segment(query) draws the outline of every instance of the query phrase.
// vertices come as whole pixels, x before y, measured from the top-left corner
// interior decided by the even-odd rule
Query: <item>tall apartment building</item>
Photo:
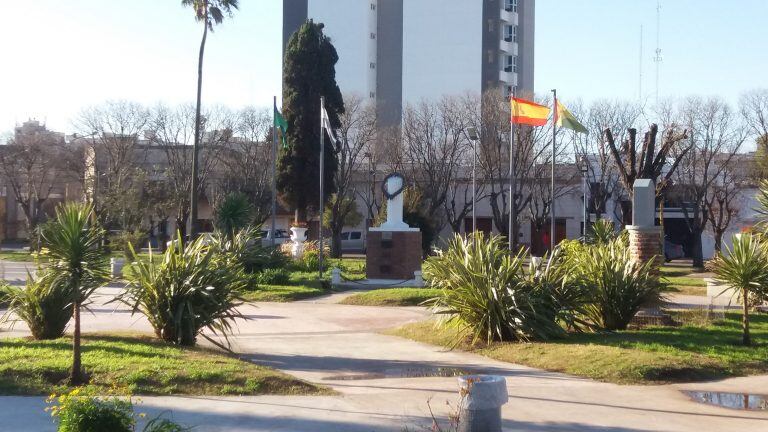
[[[283,0],[283,42],[285,47],[291,35],[308,19],[323,23],[339,54],[340,60],[336,67],[337,81],[343,93],[354,93],[375,100],[380,121],[385,125],[399,124],[404,106],[425,99],[436,99],[446,95],[456,95],[470,92],[478,94],[497,87],[510,94],[514,88],[521,93],[533,93],[535,0]]]

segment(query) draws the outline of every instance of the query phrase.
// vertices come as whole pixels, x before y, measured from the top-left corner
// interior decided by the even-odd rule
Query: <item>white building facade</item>
[[[533,94],[535,0],[444,0],[439,2],[424,0],[283,0],[283,42],[285,46],[291,36],[308,18],[325,25],[324,31],[332,40],[339,55],[336,78],[342,93],[359,95],[373,100],[377,108],[380,124],[386,126],[400,124],[404,107],[425,100],[436,100],[449,95],[480,94],[492,89],[501,89],[508,93]]]

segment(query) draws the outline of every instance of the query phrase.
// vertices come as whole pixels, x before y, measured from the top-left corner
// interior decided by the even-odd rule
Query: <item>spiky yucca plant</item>
[[[59,338],[63,336],[65,329],[73,314],[72,303],[72,294],[68,286],[60,284],[52,285],[53,277],[49,271],[42,270],[35,276],[28,273],[26,287],[11,286],[4,282],[0,287],[0,297],[9,305],[6,313],[0,318],[0,322],[12,324],[19,320],[26,323],[35,340],[47,340]]]
[[[715,272],[717,280],[733,288],[741,298],[743,306],[742,327],[743,325],[742,344],[747,346],[751,345],[751,339],[749,327],[749,300],[754,297],[761,297],[768,294],[768,246],[756,236],[751,234],[741,234],[733,237],[732,248],[726,247],[726,252],[717,256],[715,260]]]
[[[253,221],[253,215],[254,209],[247,196],[242,193],[231,193],[225,197],[216,207],[215,218],[217,229],[225,234],[231,240],[237,232],[246,229]]]
[[[128,285],[125,292],[117,298],[131,307],[134,313],[139,312],[146,316],[159,338],[174,344],[190,346],[195,345],[197,336],[205,329],[224,336],[231,332],[235,319],[244,317],[236,310],[242,302],[240,294],[247,285],[247,278],[238,262],[225,254],[217,253],[217,249],[208,245],[202,237],[185,245],[176,241],[159,259],[152,255],[148,263],[137,260],[131,264],[131,270],[128,274]]]
[[[481,232],[466,238],[457,235],[449,243],[447,248],[425,262],[424,269],[425,276],[433,287],[441,289],[441,295],[430,301],[436,313],[448,315],[448,322],[457,325],[463,334],[470,334],[473,341],[505,341],[539,339],[546,339],[562,335],[563,331],[556,321],[557,305],[551,293],[540,284],[532,283],[524,277],[524,256],[522,252],[515,255],[510,254],[500,236],[485,238]]]
[[[588,292],[589,302],[584,306],[585,317],[595,325],[606,330],[621,330],[626,329],[630,321],[641,307],[661,302],[661,286],[653,270],[653,261],[637,266],[632,262],[629,248],[624,239],[619,237],[606,243],[587,246],[580,253],[569,256],[566,264],[571,275],[577,278]]]
[[[588,242],[592,244],[606,244],[617,237],[618,235],[615,229],[613,221],[601,218],[593,223],[590,228],[588,238]]]
[[[70,293],[74,319],[73,338],[73,361],[70,382],[75,385],[85,383],[85,378],[81,366],[80,308],[88,302],[94,291],[108,282],[107,256],[100,246],[104,233],[101,228],[91,223],[93,216],[93,208],[89,205],[77,203],[66,203],[58,206],[53,220],[45,226],[41,233],[41,244],[47,251],[51,281],[50,286],[60,287]]]

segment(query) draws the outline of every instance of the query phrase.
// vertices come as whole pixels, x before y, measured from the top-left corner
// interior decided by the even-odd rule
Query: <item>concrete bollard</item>
[[[110,265],[111,273],[112,277],[118,277],[122,276],[122,273],[125,262],[125,260],[121,258],[110,258]]]
[[[342,280],[341,275],[341,270],[338,268],[333,268],[331,271],[331,284],[333,285],[337,285],[341,284]]]
[[[422,273],[422,271],[415,271],[414,274],[415,286],[418,287],[424,287],[425,285]]]
[[[508,396],[505,378],[500,376],[482,375],[471,375],[458,378],[462,400],[460,406],[458,432],[502,432],[501,407],[508,402]]]

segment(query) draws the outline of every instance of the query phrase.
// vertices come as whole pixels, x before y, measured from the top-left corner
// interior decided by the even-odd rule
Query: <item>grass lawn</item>
[[[127,335],[123,336],[85,335],[83,342],[83,365],[91,380],[84,390],[91,394],[105,394],[109,392],[116,394],[155,395],[249,395],[272,394],[326,394],[330,391],[266,367],[260,366],[214,351],[200,348],[182,348],[169,345],[147,336]],[[71,361],[71,338],[49,341],[34,341],[26,339],[0,339],[0,395],[44,395],[69,391],[66,382]]]
[[[429,299],[436,297],[440,292],[440,290],[431,288],[421,288],[404,287],[400,288],[395,288],[379,289],[356,294],[346,298],[340,302],[341,304],[354,305],[377,306],[417,306]]]
[[[689,276],[696,271],[696,269],[687,267],[682,267],[662,266],[660,271],[662,278],[662,282],[666,283],[668,287],[668,292],[690,295],[706,295],[706,283],[703,278],[695,276]]]
[[[360,280],[365,278],[365,260],[358,258],[348,258],[344,259],[328,259],[328,270],[324,271],[323,284],[318,279],[318,272],[294,268],[289,268],[289,282],[284,285],[261,285],[244,293],[243,297],[249,301],[290,302],[319,296],[331,293],[330,284],[330,269],[336,267],[342,269],[342,277],[349,280]]]
[[[35,262],[35,255],[34,255],[28,251],[12,250],[6,251],[0,251],[0,260],[12,261],[17,262]]]
[[[671,327],[654,327],[637,330],[597,334],[576,334],[559,341],[543,343],[498,343],[470,346],[468,341],[460,343],[456,348],[475,352],[498,360],[620,384],[654,384],[696,381],[768,373],[768,315],[752,315],[751,333],[756,347],[740,347],[741,334],[740,315],[731,313],[723,320],[699,326]],[[455,329],[437,326],[433,320],[409,325],[387,332],[394,335],[441,346],[452,347],[457,334]]]

